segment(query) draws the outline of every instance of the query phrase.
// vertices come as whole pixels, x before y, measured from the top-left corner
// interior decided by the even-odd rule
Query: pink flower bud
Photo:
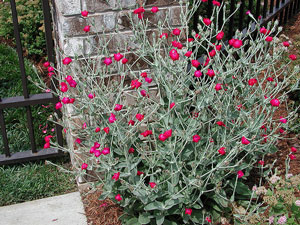
[[[249,79],[248,84],[251,86],[255,85],[257,83],[257,79],[253,78],[251,79]]]
[[[72,61],[72,59],[68,57],[67,57],[63,59],[63,64],[66,65],[70,64]]]
[[[160,134],[159,136],[159,140],[164,141],[168,138],[163,134]]]
[[[292,160],[296,159],[296,156],[292,154],[291,155],[290,153],[289,158]]]
[[[186,57],[190,57],[192,55],[192,51],[187,51],[185,54]]]
[[[205,23],[208,27],[211,23],[211,20],[208,18],[203,18],[204,25]]]
[[[202,139],[201,138],[199,135],[194,135],[193,138],[193,142],[197,143],[198,142]]]
[[[217,83],[215,87],[215,90],[218,91],[222,89],[222,84],[218,83]]]
[[[222,31],[221,31],[217,34],[216,38],[217,40],[221,40],[224,36],[224,32]]]
[[[287,119],[284,118],[280,116],[280,122],[283,123],[287,123]]]
[[[211,69],[208,69],[207,74],[209,77],[214,77],[215,76],[215,72]]]
[[[140,176],[143,174],[145,174],[141,171],[137,171],[137,175]]]
[[[294,61],[295,60],[297,59],[297,56],[293,54],[289,55],[289,58]]]
[[[114,60],[119,61],[124,57],[121,53],[116,53],[118,54],[114,54]]]
[[[149,184],[151,188],[155,188],[156,184],[155,182],[149,182]]]
[[[225,155],[226,154],[225,147],[221,147],[218,151],[220,155]]]
[[[62,104],[63,103],[59,102],[57,104],[56,102],[55,108],[58,109],[62,108]]]
[[[207,216],[205,219],[208,223],[211,223],[212,222],[211,218]]]
[[[280,101],[277,99],[272,99],[270,102],[271,105],[275,107],[278,107],[280,105]]]
[[[189,208],[185,208],[185,214],[190,215],[192,214],[192,209]]]
[[[241,143],[245,145],[251,144],[250,143],[250,141],[246,138],[243,136],[241,139]]]
[[[218,121],[215,123],[219,126],[221,126],[225,127],[227,126],[223,123],[225,122],[219,121]]]
[[[145,79],[145,83],[146,82],[150,84],[152,81],[152,79],[148,77],[146,77]]]
[[[131,120],[128,122],[128,125],[132,125],[132,127],[135,123],[135,121]]]
[[[129,154],[133,154],[135,150],[133,149],[135,148],[130,147],[132,148],[129,148],[128,152]]]
[[[172,129],[165,131],[163,135],[167,138],[171,137],[172,135]]]
[[[180,29],[176,28],[172,31],[172,33],[173,35],[178,36],[180,35],[181,31]]]
[[[109,127],[105,127],[106,128],[103,128],[104,131],[107,135],[109,132],[110,128]]]
[[[144,115],[142,114],[138,114],[140,113],[136,114],[136,118],[137,120],[142,121],[144,119]]]
[[[75,143],[81,144],[81,139],[77,138],[75,141]]]
[[[119,111],[122,110],[123,106],[124,105],[116,104],[115,108],[114,109],[115,111]]]
[[[90,93],[88,96],[88,98],[93,99],[95,96],[95,94]]]
[[[110,57],[106,57],[103,62],[105,62],[103,63],[107,66],[111,64],[112,63],[112,59]]]
[[[110,148],[107,147],[103,149],[102,152],[103,155],[106,155],[110,153]]]
[[[81,14],[83,17],[87,17],[88,15],[88,11],[85,10],[81,12]]]
[[[270,36],[268,36],[264,39],[268,42],[270,42],[274,39]]]
[[[194,66],[196,68],[200,66],[200,62],[199,62],[196,60],[192,60],[191,64],[192,62],[192,66]]]
[[[160,36],[161,40],[163,38],[167,39],[168,38],[168,34],[166,33],[162,33]]]
[[[172,102],[170,105],[170,109],[171,109],[175,106],[175,102]]]
[[[241,170],[237,172],[238,178],[242,178],[244,175],[243,170],[242,172]]]
[[[283,44],[285,47],[289,47],[290,45],[291,44],[287,41],[283,42]]]
[[[142,72],[141,75],[141,77],[146,78],[148,76],[147,72]]]
[[[50,66],[50,62],[46,61],[47,62],[44,62],[43,66],[47,68],[48,67]]]
[[[138,79],[134,80],[132,80],[131,83],[131,89],[138,89],[142,84],[142,83],[138,81]]]
[[[232,45],[234,48],[238,48],[242,47],[243,43],[242,40],[239,40],[235,39]]]
[[[174,61],[178,60],[179,59],[179,55],[176,49],[172,49],[169,53],[170,58]]]
[[[116,200],[120,202],[121,200],[122,202],[122,198],[120,194],[117,194],[115,197]]]
[[[296,151],[297,153],[297,149],[295,147],[291,147],[291,152],[295,153]]]
[[[146,90],[141,90],[140,92],[143,97],[147,96]]]
[[[81,165],[81,169],[83,170],[87,170],[88,166],[88,164],[84,163]]]
[[[112,112],[109,118],[109,123],[114,123],[116,120],[115,116]]]
[[[122,64],[126,64],[128,61],[128,59],[127,58],[123,58],[122,60]]]
[[[197,70],[194,72],[194,76],[197,77],[201,77],[202,75],[201,71],[199,70]]]
[[[116,173],[114,173],[114,175],[112,177],[113,180],[118,181],[120,176],[120,172]]]
[[[87,32],[86,33],[90,31],[90,27],[92,27],[88,25],[84,27],[83,31]]]
[[[159,11],[158,7],[152,7],[151,12],[153,13],[157,13]]]
[[[209,56],[212,57],[214,57],[216,55],[216,51],[214,50],[213,50],[209,52]]]

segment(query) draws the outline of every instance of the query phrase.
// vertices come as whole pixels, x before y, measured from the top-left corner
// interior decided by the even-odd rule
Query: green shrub
[[[132,225],[149,224],[204,224],[211,220],[213,223],[220,222],[221,217],[230,215],[230,204],[239,200],[250,200],[251,192],[246,184],[251,171],[266,155],[276,151],[275,145],[280,137],[277,131],[282,125],[273,116],[279,105],[286,105],[287,93],[286,89],[291,79],[300,71],[298,66],[293,70],[286,64],[275,70],[274,66],[282,59],[284,50],[281,43],[266,40],[267,32],[260,32],[260,25],[256,23],[258,34],[256,39],[251,39],[249,29],[244,38],[240,31],[235,32],[235,38],[229,46],[224,44],[225,38],[216,41],[216,37],[220,30],[216,25],[216,15],[220,14],[218,6],[211,20],[200,18],[199,32],[202,36],[189,43],[187,39],[188,27],[194,8],[187,9],[182,7],[181,26],[176,29],[163,19],[156,25],[149,22],[146,12],[143,20],[130,11],[128,16],[132,26],[133,36],[130,42],[137,46],[133,53],[136,58],[148,65],[148,69],[142,73],[135,70],[139,63],[119,61],[122,57],[129,58],[127,53],[113,55],[108,54],[109,41],[101,37],[96,47],[99,57],[88,57],[83,60],[66,58],[57,76],[53,76],[60,84],[59,96],[63,101],[56,104],[56,108],[63,108],[63,117],[61,123],[76,139],[76,152],[82,153],[84,157],[75,156],[82,167],[80,175],[85,173],[98,179],[103,186],[103,192],[99,199],[111,198],[124,208],[124,224]],[[205,51],[209,61],[203,65],[197,61],[197,54],[199,50]],[[278,35],[279,29],[269,23],[267,28],[275,39]],[[155,26],[160,33],[148,34],[149,26]],[[286,118],[289,124],[293,121],[295,112],[291,111]],[[224,46],[224,51],[220,51],[213,43]],[[73,153],[72,143],[64,150]],[[93,20],[88,17],[87,22],[93,26]],[[70,119],[70,110],[77,120]],[[273,81],[266,83],[268,77],[272,77]],[[73,104],[69,102],[70,98],[75,98]],[[284,75],[284,81],[280,80],[280,75]],[[144,9],[139,9],[140,17]],[[194,4],[203,4],[195,0]],[[162,31],[168,34],[163,36]]]
[[[45,40],[43,16],[42,8],[42,4],[40,0],[16,0],[20,32],[21,36],[22,44],[26,52],[30,57],[34,57],[38,58],[46,54],[46,44]],[[0,31],[0,35],[7,39],[14,39],[14,34],[13,25],[11,11],[9,2],[2,2],[0,5],[0,24],[1,22]]]
[[[10,47],[0,44],[0,94],[1,98],[8,97],[19,96],[23,96],[23,92],[21,80],[21,76],[19,66],[18,57],[16,51]],[[18,108],[12,108],[4,110],[6,126],[8,135],[10,150],[13,152],[28,150],[30,149],[29,135],[27,129],[27,120],[26,111],[24,107]],[[40,124],[44,127],[48,123],[47,120],[51,113],[51,109],[42,107],[37,105],[32,107],[32,112],[35,136],[36,142],[38,147],[42,147],[44,143],[43,139],[46,134],[43,134],[40,128]],[[25,67],[27,76],[32,76],[35,72],[32,65],[29,61],[25,59]],[[31,95],[42,92],[34,85],[28,81],[28,89]],[[0,153],[3,149],[3,141],[1,135],[0,142]],[[51,129],[48,128],[48,134]],[[50,123],[48,126],[50,127]]]

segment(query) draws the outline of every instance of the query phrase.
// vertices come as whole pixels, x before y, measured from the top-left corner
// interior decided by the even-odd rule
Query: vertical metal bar
[[[4,146],[4,152],[6,156],[6,157],[10,157],[11,155],[9,149],[7,134],[6,129],[4,117],[4,113],[2,109],[0,111],[0,120],[1,132],[3,140]],[[0,101],[1,103],[1,99],[0,97]]]
[[[244,14],[245,0],[241,0],[240,12],[239,19],[239,30],[242,31],[243,29],[243,24]]]
[[[230,15],[233,14],[231,18],[230,19],[229,26],[229,30],[228,39],[231,39],[233,36],[234,18],[234,14],[233,13],[235,9],[235,0],[231,0],[230,11]]]
[[[279,22],[280,27],[283,23],[284,12],[283,9],[280,13]]]
[[[213,11],[212,6],[213,8],[212,4],[212,0],[208,0],[208,6],[207,10],[208,8],[207,14],[208,12],[208,17],[209,19],[212,15],[212,9]]]
[[[26,74],[24,62],[23,53],[20,35],[17,13],[15,0],[10,0],[11,7],[13,20],[14,29],[14,33],[17,47],[17,51],[19,59],[19,63],[21,74],[22,83],[23,89],[23,94],[24,98],[29,98],[29,91],[28,93]],[[36,152],[36,146],[34,137],[33,122],[31,110],[30,106],[26,106],[27,116],[27,122],[29,131],[29,135],[31,144],[32,152]]]
[[[284,14],[284,18],[283,23],[286,24],[287,23],[288,15],[288,7],[287,7],[283,10],[285,11]]]
[[[54,48],[52,32],[51,19],[51,10],[49,4],[49,0],[42,0],[43,13],[44,17],[45,35],[46,40],[46,44],[48,59],[51,63],[55,62],[54,52]],[[57,141],[60,146],[63,146],[63,144],[62,127],[60,125],[56,124],[55,126],[56,130],[56,135]],[[51,87],[54,92],[55,89],[52,85],[58,86],[58,82],[55,78],[51,83],[52,87]],[[61,111],[55,109],[55,111],[60,118],[62,117]],[[53,96],[54,99],[59,100],[57,96]]]
[[[291,1],[288,7],[289,7],[289,11],[288,18],[289,20],[292,16],[293,6],[293,2],[295,1]]]
[[[245,10],[249,11],[248,10],[253,14],[254,14],[253,10],[254,12],[253,7],[253,0],[249,0],[249,2],[248,9]],[[246,27],[248,27],[249,23],[250,25],[251,19],[249,16],[247,22]]]
[[[260,10],[261,12],[260,6],[261,8],[261,0],[257,0],[256,8],[256,12],[255,17],[257,20],[260,15]]]
[[[31,107],[29,106],[26,107],[27,117],[27,121],[29,133],[30,141],[31,145],[31,149],[33,153],[36,153],[37,151],[36,146],[34,133],[33,120],[32,116]]]
[[[266,18],[268,5],[268,0],[264,0],[263,14],[263,18]]]
[[[280,5],[280,1],[282,0],[276,0],[276,9],[278,9]]]
[[[199,16],[200,14],[199,9],[200,11],[199,7],[198,7],[195,12],[193,16],[193,29],[197,34],[199,31],[198,26],[199,20]]]
[[[274,7],[274,0],[271,0],[270,4],[270,8],[269,12],[272,13],[273,13]]]
[[[23,53],[20,36],[20,34],[18,20],[15,0],[10,0],[11,7],[13,20],[14,29],[14,33],[17,49],[18,56],[19,60],[19,64],[21,73],[22,82],[23,92],[24,98],[29,98],[29,94],[27,86],[27,82],[25,68],[24,62]]]
[[[294,14],[296,14],[297,10],[297,7],[298,3],[297,5],[298,1],[299,0],[294,0],[293,13]]]
[[[221,5],[219,16],[218,23],[219,27],[221,27],[223,23],[223,9],[224,5],[222,4],[222,0],[219,0],[219,1]]]

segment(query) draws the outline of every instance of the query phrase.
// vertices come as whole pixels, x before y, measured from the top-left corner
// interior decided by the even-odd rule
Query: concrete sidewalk
[[[87,221],[84,212],[83,203],[82,205],[80,194],[79,192],[76,192],[68,194],[27,202],[8,206],[0,207],[0,225],[87,225]]]

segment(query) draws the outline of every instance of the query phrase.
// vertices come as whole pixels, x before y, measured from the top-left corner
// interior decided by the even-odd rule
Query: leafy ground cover
[[[45,161],[41,161],[37,163],[30,163],[22,165],[0,167],[0,206],[8,205],[22,202],[34,200],[38,199],[72,192],[76,190],[77,188],[74,177],[71,173],[67,173],[63,172],[57,167],[53,165],[49,164]],[[69,160],[67,157],[51,161],[58,165],[67,168],[65,169],[70,169]]]

